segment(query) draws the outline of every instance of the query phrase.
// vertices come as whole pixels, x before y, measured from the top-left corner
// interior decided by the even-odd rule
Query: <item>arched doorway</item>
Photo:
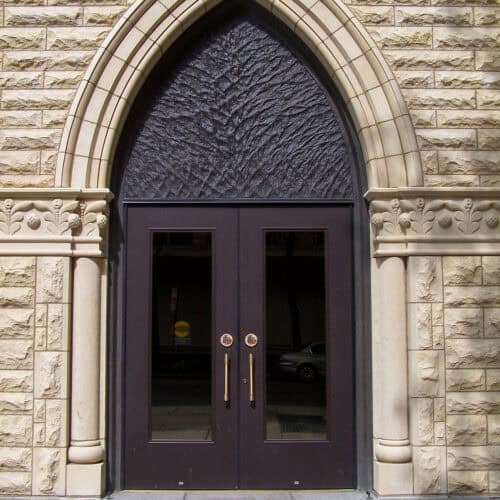
[[[206,16],[170,49],[139,94],[122,135],[114,170],[114,192],[118,194],[114,221],[117,281],[122,277],[125,294],[118,306],[125,353],[122,359],[125,420],[122,437],[123,485],[130,489],[215,488],[351,488],[356,486],[355,447],[355,418],[353,254],[363,252],[352,231],[360,232],[359,202],[364,183],[359,180],[352,134],[340,98],[312,54],[284,27],[258,7],[244,2],[226,3]]]

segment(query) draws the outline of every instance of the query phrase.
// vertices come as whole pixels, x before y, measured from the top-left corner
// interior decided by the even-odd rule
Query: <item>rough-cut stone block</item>
[[[67,394],[68,375],[67,370],[67,354],[62,352],[35,352],[35,378],[34,393],[36,398],[65,398]]]
[[[33,408],[33,399],[31,394],[25,393],[8,393],[10,392],[2,393],[0,391],[0,414],[16,414],[31,413]]]
[[[52,72],[46,72],[44,81],[46,88],[76,88],[79,84],[83,77],[84,73],[81,71],[54,71]]]
[[[35,326],[38,327],[42,327],[47,326],[47,320],[48,308],[47,304],[36,304],[35,315]]]
[[[49,304],[48,309],[47,345],[47,350],[67,350],[68,348],[69,316],[68,306],[62,304]]]
[[[54,187],[54,180],[51,176],[43,175],[0,175],[0,185],[4,188],[41,188]]]
[[[434,110],[410,110],[410,115],[412,122],[415,127],[434,127],[436,124],[436,116]]]
[[[33,88],[42,87],[43,83],[43,72],[2,72],[0,75],[0,88]]]
[[[69,298],[69,259],[65,257],[38,257],[36,298],[37,302],[47,302],[51,303],[68,302]]]
[[[475,24],[483,26],[500,26],[500,12],[498,8],[476,8],[474,13],[475,15]]]
[[[479,177],[470,175],[424,175],[424,185],[427,187],[475,187],[479,186]]]
[[[58,147],[62,133],[58,130],[50,129],[14,129],[10,130],[6,130],[0,131],[0,150],[9,151],[7,150],[30,149],[53,149]]]
[[[484,415],[448,415],[446,425],[447,441],[448,445],[473,445],[486,444],[487,440],[487,417]]]
[[[500,391],[500,370],[496,369],[488,369],[490,370],[486,370],[486,389],[492,391]]]
[[[32,417],[23,415],[0,415],[0,446],[30,446],[32,437]]]
[[[47,34],[47,48],[53,50],[84,50],[97,49],[102,43],[109,32],[109,28],[56,28],[48,29]]]
[[[463,446],[459,447],[448,447],[448,466],[449,470],[489,470],[493,469],[498,470],[500,469],[500,446]]]
[[[433,34],[434,46],[439,49],[449,48],[450,49],[496,49],[500,48],[500,39],[498,36],[498,31],[493,28],[459,28],[455,27],[451,28],[433,28]]]
[[[482,336],[483,332],[483,312],[481,308],[450,308],[445,310],[445,325],[446,337],[468,337],[472,338]]]
[[[5,392],[31,392],[33,389],[33,373],[31,370],[27,371],[21,370],[0,370],[0,391]]]
[[[38,151],[18,151],[12,152],[0,152],[0,175],[11,174],[22,174],[24,175],[37,173],[40,165],[40,156]]]
[[[435,422],[434,425],[434,436],[435,444],[441,446],[445,446],[446,444],[446,431],[445,422]]]
[[[414,490],[416,494],[425,494],[446,493],[446,452],[444,447],[438,446],[430,447],[413,447],[414,473]]]
[[[7,26],[43,25],[74,25],[81,24],[83,11],[78,7],[22,7],[5,7],[4,19]]]
[[[60,89],[40,90],[7,90],[2,93],[2,106],[6,109],[66,109],[70,106],[74,96],[75,90]]]
[[[490,129],[484,129],[482,130],[478,130],[478,147],[481,149],[500,149],[500,130]]]
[[[454,370],[446,370],[446,391],[462,391],[481,390],[485,390],[485,379],[486,381],[484,370],[476,369],[456,369]]]
[[[450,256],[445,256],[443,259],[443,275],[444,285],[463,285],[480,284],[482,283],[481,264],[481,257],[470,257],[462,256],[458,257]]]
[[[423,170],[425,174],[438,174],[438,157],[436,151],[421,151],[420,153],[422,165]]]
[[[433,407],[433,399],[429,398],[410,398],[410,433],[411,443],[416,446],[423,445],[430,445],[434,443]]]
[[[363,24],[370,25],[382,25],[393,24],[394,20],[393,9],[387,6],[377,6],[366,5],[362,6],[350,7],[354,14]]]
[[[445,25],[468,26],[472,24],[472,8],[447,8],[425,7],[396,7],[396,24],[411,25]]]
[[[444,347],[444,327],[440,326],[437,326],[433,327],[433,348],[436,349],[443,349]]]
[[[430,71],[396,71],[395,74],[401,88],[431,88],[434,83],[433,73]]]
[[[41,162],[40,169],[41,173],[53,175],[55,171],[58,153],[57,151],[41,151]]]
[[[68,427],[67,423],[68,407],[68,400],[46,400],[46,442],[47,446],[56,447],[66,447],[68,444]]]
[[[45,423],[35,423],[33,427],[33,445],[37,447],[44,446],[45,446],[45,438],[46,434],[45,429]]]
[[[434,398],[434,421],[437,422],[443,422],[445,421],[446,413],[445,398]]]
[[[442,292],[442,269],[440,257],[410,257],[408,260],[408,302],[441,302],[443,297]]]
[[[116,22],[126,9],[126,6],[107,6],[104,5],[100,6],[93,6],[85,7],[84,12],[84,24],[89,25],[104,25],[111,26]]]
[[[451,392],[446,394],[446,405],[448,414],[500,414],[500,393],[494,392]]]
[[[416,129],[415,131],[419,147],[423,149],[466,149],[475,148],[477,143],[475,130],[467,130],[431,129]]]
[[[368,30],[377,44],[382,49],[389,49],[400,48],[404,49],[411,48],[421,48],[425,47],[430,48],[432,44],[432,30],[428,28],[376,27],[369,27]]]
[[[433,344],[432,331],[431,304],[421,303],[413,303],[408,305],[408,347],[413,350],[422,349],[432,349]]]
[[[495,286],[485,287],[467,286],[469,287],[445,287],[444,292],[444,303],[449,307],[478,306],[500,306],[500,287]]]
[[[484,310],[484,314],[485,336],[488,337],[500,337],[500,308],[489,308]]]
[[[476,51],[475,66],[477,70],[490,71],[500,71],[500,55],[498,51]]]
[[[42,126],[48,128],[63,128],[68,114],[68,110],[47,110],[49,111],[44,111],[43,116]]]
[[[31,471],[32,451],[30,448],[18,448],[2,447],[0,450],[0,472],[11,471]]]
[[[0,309],[0,338],[27,338],[32,337],[34,324],[34,309]]]
[[[96,51],[9,51],[4,53],[3,69],[9,71],[36,70],[68,70],[73,71],[86,69]]]
[[[477,90],[477,107],[481,109],[500,109],[500,92],[495,90]]]
[[[45,29],[23,28],[6,28],[4,29],[0,28],[0,49],[4,50],[7,49],[41,49],[45,48]]]
[[[489,474],[489,485],[490,493],[499,493],[500,491],[500,471],[490,471]]]
[[[5,495],[31,495],[31,473],[27,472],[13,472],[9,471],[7,472],[0,472],[0,494]]]
[[[433,303],[432,306],[432,324],[434,327],[437,326],[444,326],[443,304],[441,303]]]
[[[500,285],[500,256],[484,256],[482,259],[484,282],[485,285]]]
[[[441,88],[500,88],[500,76],[498,73],[490,72],[475,72],[469,71],[465,72],[455,71],[441,71],[435,73],[436,87]]]
[[[0,369],[10,369],[14,370],[19,369],[31,369],[33,365],[33,344],[32,340],[12,340],[0,340]]]
[[[393,69],[412,69],[416,70],[435,69],[447,70],[448,69],[474,69],[474,56],[472,51],[467,51],[407,50],[388,50],[383,52],[386,60]],[[483,64],[483,67],[476,69],[493,70],[487,64]]]
[[[409,393],[410,397],[421,397],[444,396],[444,383],[445,379],[444,372],[444,354],[440,351],[411,351],[409,354],[409,372],[410,376]]]
[[[500,415],[487,415],[488,423],[488,444],[500,444]]]
[[[452,368],[500,368],[500,342],[495,339],[448,339],[446,343],[446,359],[447,367]]]
[[[41,423],[45,422],[46,408],[46,401],[52,401],[50,400],[35,399],[34,402],[33,418],[35,423]]]
[[[6,111],[0,111],[0,128],[15,128],[40,127],[42,119],[42,111],[21,111],[10,110]]]
[[[457,151],[449,152],[443,151],[439,152],[438,159],[440,171],[444,173],[463,174],[471,173],[480,174],[500,173],[500,158],[497,152],[485,151]]]
[[[480,178],[480,186],[483,187],[500,187],[500,175],[481,175]]]
[[[488,471],[450,471],[448,474],[448,492],[452,494],[459,495],[482,494],[488,491]]]
[[[35,259],[32,257],[0,257],[0,286],[30,286],[34,285],[35,267]]]
[[[60,448],[35,448],[33,455],[33,494],[38,495],[65,495],[65,467],[66,463],[65,454],[65,450]]]
[[[35,343],[34,341],[35,350],[38,351],[46,350],[47,346],[47,328],[45,327],[37,327],[35,330]]]
[[[443,127],[454,127],[463,128],[467,127],[490,128],[496,128],[500,127],[500,112],[493,110],[474,110],[462,111],[450,110],[448,111],[438,111],[437,116],[438,126]],[[454,130],[451,134],[456,134]]]
[[[0,307],[15,308],[28,308],[33,307],[34,292],[33,288],[27,287],[0,287]]]

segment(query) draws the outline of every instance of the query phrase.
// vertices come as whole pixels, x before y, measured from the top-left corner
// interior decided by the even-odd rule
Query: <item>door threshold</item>
[[[202,490],[176,491],[170,490],[166,491],[136,490],[132,491],[124,490],[109,495],[109,500],[230,500],[331,500],[366,500],[373,497],[369,492],[360,490],[250,490]]]

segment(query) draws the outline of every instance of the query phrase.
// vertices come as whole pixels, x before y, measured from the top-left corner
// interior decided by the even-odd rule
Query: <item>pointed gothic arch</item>
[[[87,188],[109,188],[114,154],[119,137],[135,97],[155,65],[177,38],[198,19],[222,0],[147,0],[135,4],[120,20],[96,54],[78,90],[66,122],[60,146],[56,174],[56,185],[60,187]],[[302,0],[256,0],[264,7],[291,28],[314,53],[327,71],[341,94],[351,115],[362,148],[369,188],[418,186],[423,184],[422,169],[413,127],[403,98],[393,75],[375,44],[365,29],[339,0],[320,0],[309,7]]]

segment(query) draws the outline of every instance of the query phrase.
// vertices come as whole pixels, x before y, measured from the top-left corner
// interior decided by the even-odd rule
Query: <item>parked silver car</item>
[[[302,380],[308,382],[313,382],[319,375],[324,376],[326,368],[325,343],[313,342],[298,350],[300,351],[285,353],[280,357],[279,366],[282,371],[295,374]]]

